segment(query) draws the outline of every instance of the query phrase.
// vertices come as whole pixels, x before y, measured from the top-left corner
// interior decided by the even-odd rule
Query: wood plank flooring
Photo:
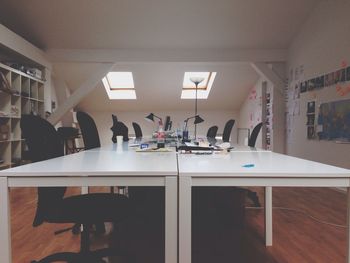
[[[346,229],[317,223],[303,214],[297,212],[275,209],[273,213],[274,235],[274,246],[267,249],[264,245],[264,213],[262,209],[246,209],[246,218],[245,237],[243,241],[245,263],[331,263],[345,263],[346,241]],[[57,251],[78,251],[80,237],[68,232],[55,236],[52,232],[71,225],[51,224],[44,224],[35,228],[31,227],[36,205],[36,188],[11,188],[11,202],[12,251],[13,263],[23,263],[40,258]],[[346,195],[332,189],[322,188],[273,188],[273,205],[277,207],[286,207],[301,210],[319,219],[337,224],[346,225]],[[107,235],[94,240],[94,246],[99,247],[108,242],[109,236]],[[79,194],[79,188],[70,188],[67,194]],[[263,192],[261,188],[257,188],[261,202],[263,203]],[[109,188],[98,188],[93,190],[108,192]]]

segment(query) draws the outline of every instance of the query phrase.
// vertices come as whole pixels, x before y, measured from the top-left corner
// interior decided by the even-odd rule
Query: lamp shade
[[[203,81],[204,79],[204,77],[191,77],[190,80],[191,81],[196,85],[197,85]]]
[[[145,118],[147,121],[151,121],[154,122],[154,115],[155,114],[151,113],[150,114],[145,117]]]
[[[204,119],[203,119],[198,115],[195,116],[194,124],[198,124],[204,122]]]
[[[160,119],[158,120],[161,122],[162,122],[162,118],[158,116],[154,115],[156,114],[151,113],[145,117],[145,119],[148,121],[152,121],[153,123],[155,119],[154,118]]]

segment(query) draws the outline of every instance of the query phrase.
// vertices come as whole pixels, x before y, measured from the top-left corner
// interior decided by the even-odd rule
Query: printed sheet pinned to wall
[[[337,140],[350,141],[350,99],[346,100],[343,100],[321,104],[320,106],[317,123],[319,128],[317,134],[320,140]]]

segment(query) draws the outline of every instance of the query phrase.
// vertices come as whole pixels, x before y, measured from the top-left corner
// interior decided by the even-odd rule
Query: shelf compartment
[[[0,167],[4,168],[12,166],[11,165],[11,144],[8,142],[4,143],[1,143],[0,146],[0,158],[3,162],[0,163]]]
[[[20,75],[16,73],[12,72],[11,75],[11,89],[16,91],[20,93],[21,91],[21,75]]]
[[[36,99],[37,101],[38,97],[38,82],[33,80],[30,80],[30,98]]]

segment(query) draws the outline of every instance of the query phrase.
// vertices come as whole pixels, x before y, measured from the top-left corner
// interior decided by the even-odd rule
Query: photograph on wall
[[[346,69],[341,69],[340,72],[340,82],[345,82],[346,80]]]
[[[315,122],[315,115],[314,114],[312,115],[307,115],[307,125],[309,126],[313,126]]]
[[[301,93],[305,93],[307,91],[308,87],[308,83],[309,82],[305,81],[301,83],[300,92]]]
[[[315,84],[316,80],[314,79],[312,79],[308,81],[308,91],[311,91],[315,89]]]
[[[334,72],[334,84],[338,84],[341,80],[341,70],[336,70],[338,71]]]
[[[324,87],[324,76],[319,76],[321,77],[317,77],[315,83],[315,87],[316,89],[320,89]]]
[[[309,139],[313,139],[315,135],[315,130],[314,126],[308,126],[307,129],[307,138]]]
[[[313,113],[315,113],[315,102],[313,101],[309,102],[307,104],[307,112],[308,114]]]
[[[350,68],[349,66],[346,70],[346,80],[349,81],[350,81]]]
[[[326,75],[325,81],[325,85],[326,87],[334,85],[334,73],[330,73]]]
[[[321,104],[318,116],[317,124],[322,126],[320,137],[322,139],[329,140],[342,139],[350,141],[350,100],[343,100],[327,103]]]

